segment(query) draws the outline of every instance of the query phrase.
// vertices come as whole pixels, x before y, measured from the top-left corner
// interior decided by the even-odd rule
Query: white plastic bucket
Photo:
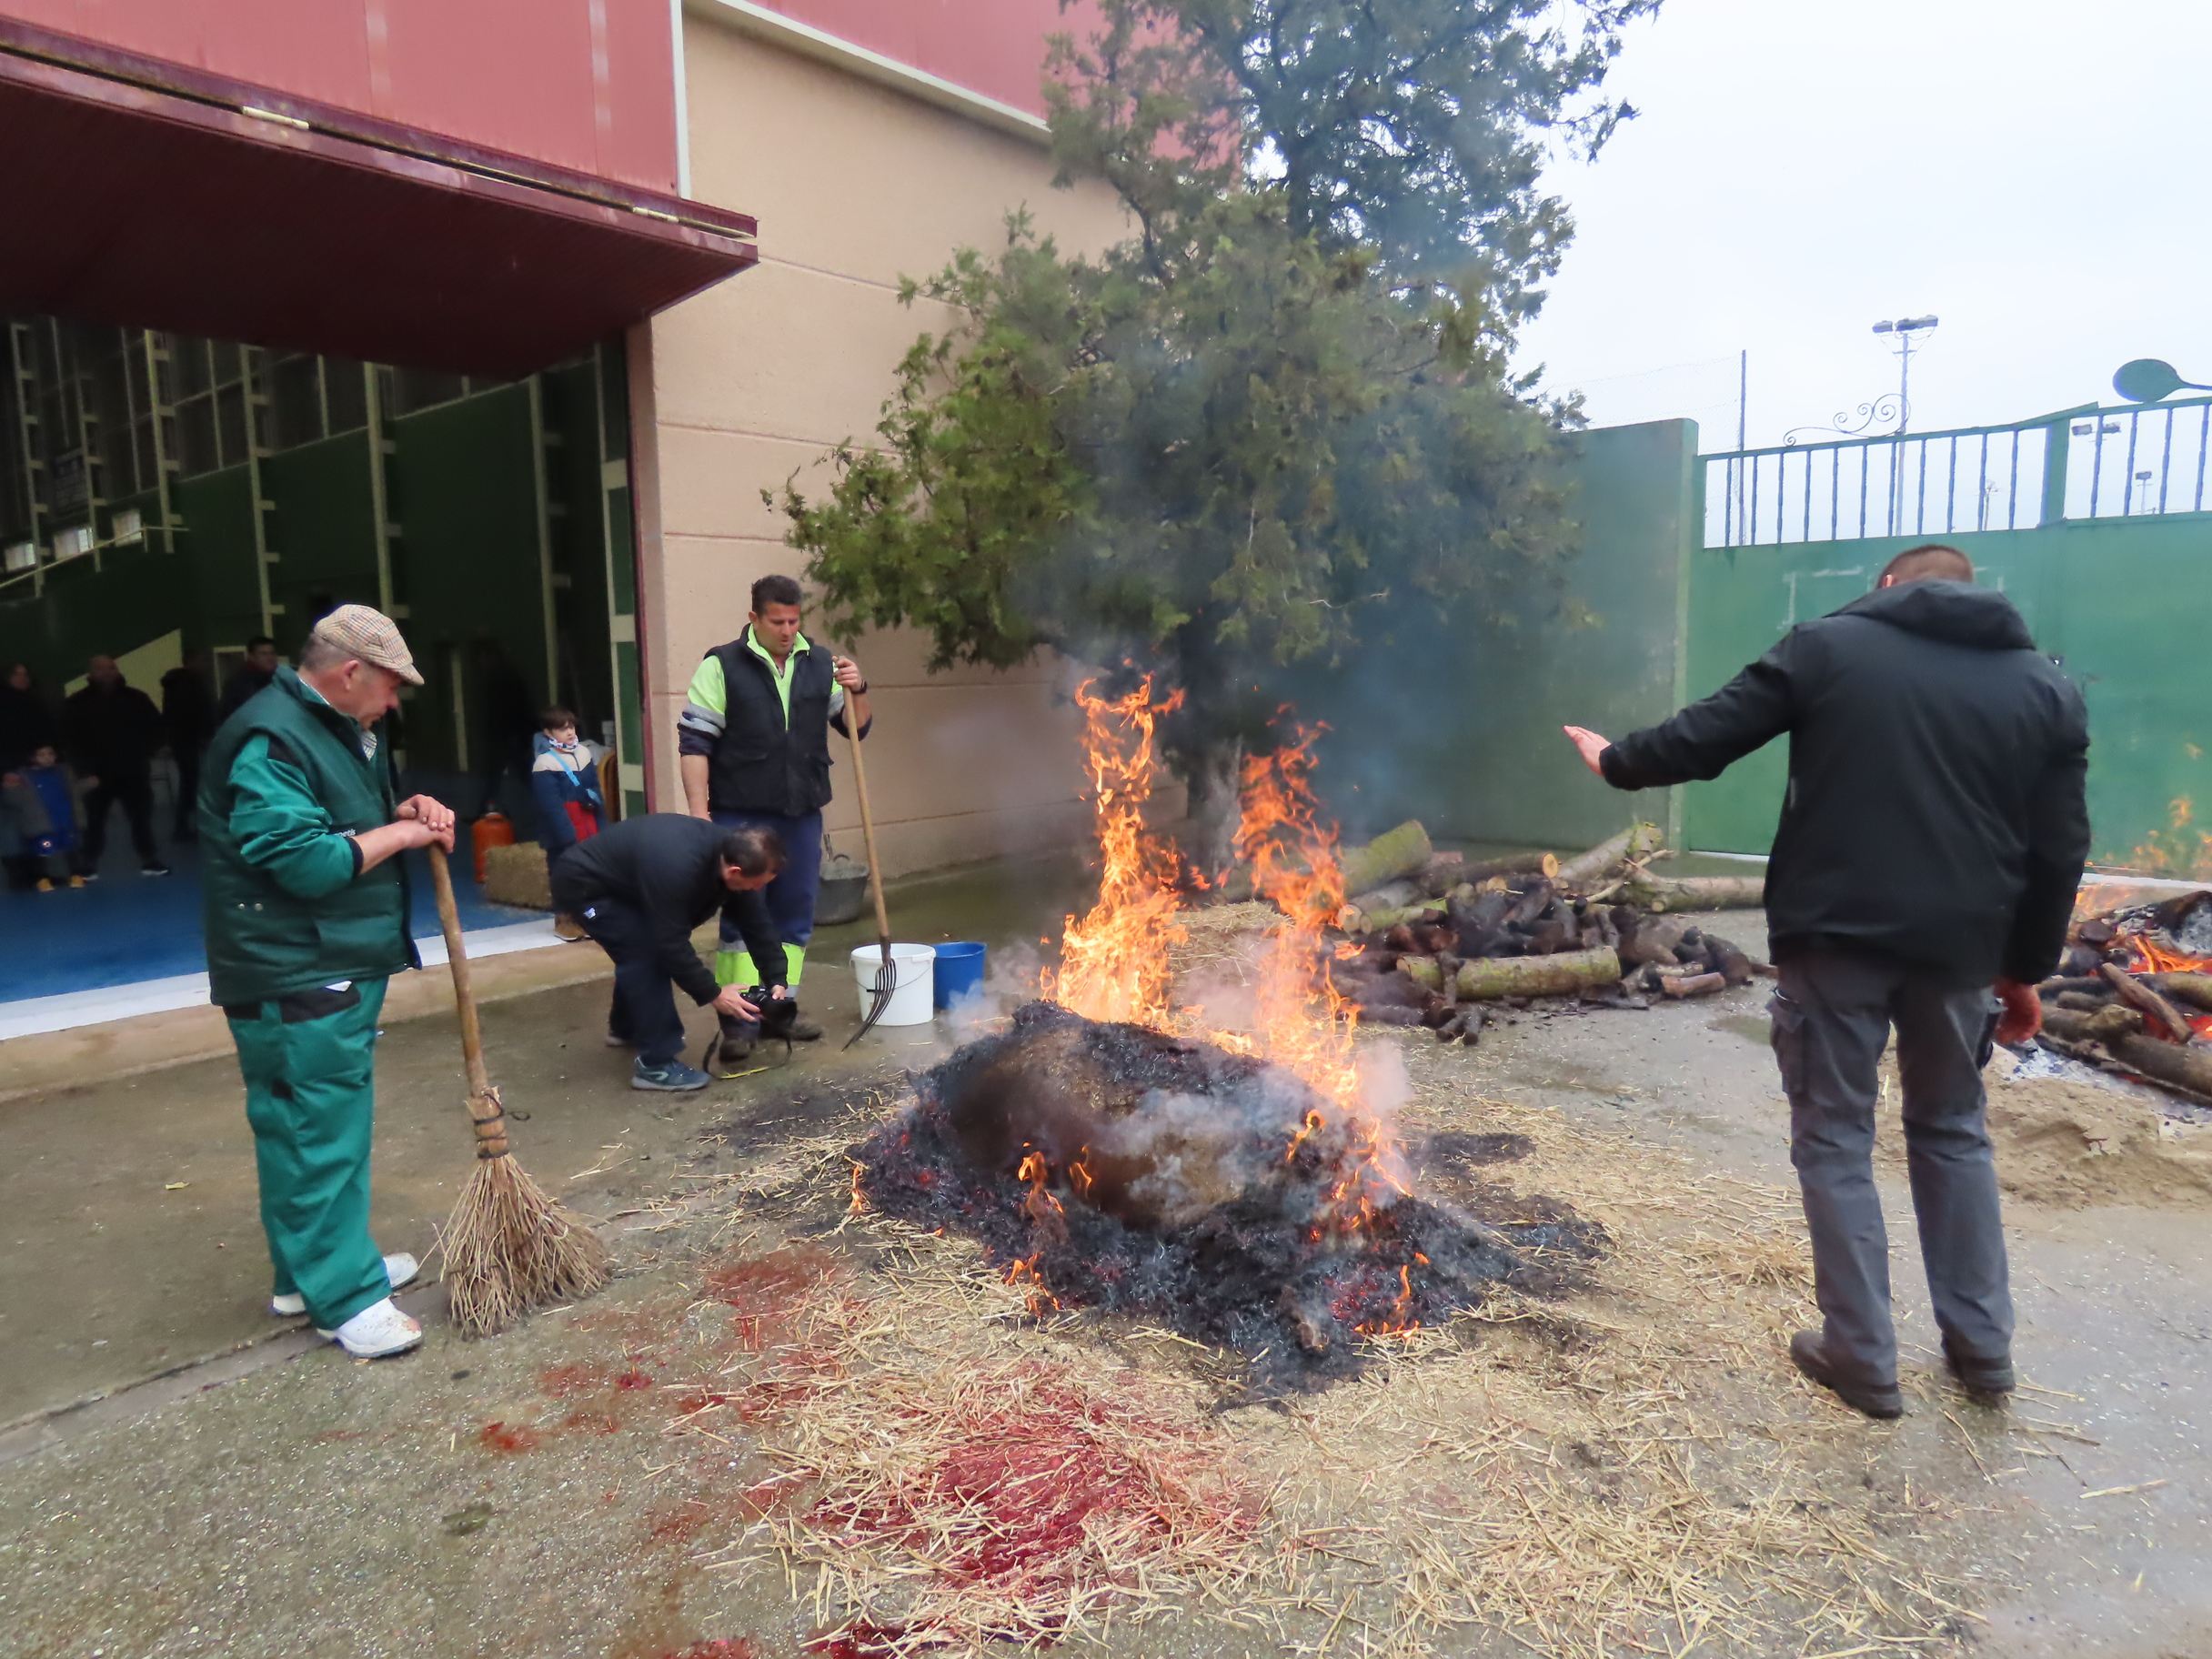
[[[893,943],[890,948],[893,990],[879,1025],[908,1026],[928,1023],[933,1017],[934,949],[930,945]],[[883,970],[880,944],[870,944],[853,949],[851,959],[863,1017],[872,1004]]]

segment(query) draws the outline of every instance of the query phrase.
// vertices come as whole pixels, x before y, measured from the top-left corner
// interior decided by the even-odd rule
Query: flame
[[[864,1167],[860,1162],[848,1159],[851,1168],[851,1192],[849,1214],[858,1215],[864,1212],[868,1207],[862,1186]]]
[[[1410,1281],[1410,1267],[1402,1264],[1399,1269],[1399,1290],[1393,1307],[1379,1318],[1354,1326],[1356,1333],[1372,1338],[1376,1337],[1410,1335],[1420,1329],[1419,1322],[1412,1313],[1413,1294]]]
[[[1152,679],[1148,675],[1129,694],[1112,700],[1097,694],[1095,679],[1084,681],[1074,695],[1084,714],[1083,745],[1102,867],[1098,899],[1083,919],[1067,918],[1059,974],[1045,973],[1042,994],[1092,1020],[1170,1025],[1168,947],[1185,935],[1177,920],[1176,860],[1171,850],[1147,834],[1143,811],[1151,796],[1156,766],[1153,736],[1156,719],[1181,706],[1180,690],[1158,704],[1152,701]]]
[[[1315,746],[1322,731],[1279,716],[1276,749],[1247,760],[1242,772],[1235,855],[1252,873],[1254,892],[1283,913],[1262,947],[1252,980],[1253,1013],[1249,1031],[1215,1030],[1202,1010],[1171,1004],[1169,947],[1184,937],[1177,890],[1189,880],[1173,845],[1149,833],[1143,818],[1159,765],[1153,737],[1158,719],[1181,706],[1181,692],[1156,702],[1150,676],[1120,699],[1102,696],[1092,679],[1077,689],[1101,865],[1098,900],[1082,918],[1068,918],[1058,972],[1044,975],[1043,994],[1092,1020],[1131,1021],[1198,1035],[1232,1051],[1257,1056],[1297,1076],[1328,1102],[1351,1148],[1326,1202],[1325,1225],[1341,1233],[1357,1232],[1393,1195],[1407,1193],[1403,1154],[1362,1100],[1362,1077],[1354,1039],[1359,1008],[1337,989],[1332,965],[1357,952],[1328,936],[1345,900],[1336,827],[1322,815],[1314,791]],[[1031,1190],[1024,1207],[1033,1220],[1065,1230],[1057,1200],[1046,1189],[1042,1157],[1031,1153],[1021,1169]],[[1318,1111],[1309,1115],[1286,1149],[1285,1160],[1333,1124]],[[1091,1180],[1080,1159],[1069,1176],[1081,1196]]]
[[[2212,972],[2212,957],[2187,953],[2168,946],[2154,936],[2144,933],[2124,933],[2117,941],[2127,947],[2132,955],[2130,970],[2137,973],[2188,972],[2193,973]]]
[[[1047,1289],[1035,1265],[1041,1254],[1041,1251],[1027,1258],[1015,1261],[1005,1276],[1005,1283],[1023,1289],[1031,1316],[1041,1318],[1049,1312],[1061,1311],[1062,1304]]]

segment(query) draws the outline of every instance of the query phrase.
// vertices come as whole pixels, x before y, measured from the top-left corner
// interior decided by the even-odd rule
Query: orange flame
[[[848,1160],[851,1166],[851,1194],[849,1213],[857,1215],[866,1212],[867,1202],[862,1188],[863,1165],[856,1161]]]
[[[1392,1309],[1377,1319],[1359,1324],[1353,1328],[1361,1335],[1374,1337],[1410,1335],[1420,1329],[1419,1321],[1412,1316],[1413,1294],[1410,1281],[1410,1267],[1402,1264],[1399,1269],[1400,1289]]]
[[[1153,735],[1158,718],[1181,707],[1181,691],[1156,704],[1151,699],[1152,680],[1148,675],[1134,690],[1115,700],[1098,695],[1095,680],[1087,680],[1074,694],[1085,718],[1083,744],[1102,866],[1098,899],[1083,919],[1067,918],[1059,973],[1045,973],[1042,993],[1091,1020],[1168,1025],[1170,1018],[1168,947],[1185,934],[1177,920],[1176,861],[1171,851],[1147,834],[1143,812],[1151,796],[1156,768]]]
[[[1121,699],[1105,698],[1090,680],[1077,690],[1101,863],[1099,898],[1083,918],[1067,920],[1059,972],[1044,975],[1043,994],[1092,1020],[1131,1021],[1203,1034],[1221,1046],[1264,1059],[1297,1076],[1341,1113],[1352,1147],[1344,1172],[1327,1200],[1329,1225],[1342,1233],[1363,1227],[1390,1190],[1404,1194],[1403,1158],[1379,1120],[1362,1105],[1362,1075],[1353,1036],[1360,1009],[1335,986],[1332,965],[1353,953],[1328,936],[1345,900],[1335,826],[1322,816],[1312,785],[1320,729],[1288,724],[1274,752],[1247,759],[1241,777],[1241,819],[1233,842],[1237,858],[1252,870],[1255,893],[1284,916],[1265,940],[1252,980],[1253,1013],[1249,1031],[1210,1030],[1202,1010],[1172,1007],[1168,947],[1183,937],[1177,890],[1181,862],[1172,845],[1148,834],[1144,818],[1158,766],[1153,736],[1158,718],[1181,706],[1180,692],[1156,704],[1150,676]],[[1041,1156],[1021,1171],[1032,1187],[1025,1206],[1037,1221],[1059,1212],[1058,1202],[1044,1188]],[[1286,1150],[1286,1161],[1330,1123],[1311,1112]],[[1091,1172],[1070,1171],[1079,1194],[1087,1190]]]

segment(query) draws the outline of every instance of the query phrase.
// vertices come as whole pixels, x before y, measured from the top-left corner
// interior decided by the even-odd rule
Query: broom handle
[[[890,936],[868,789],[858,719],[854,716],[850,694],[846,705],[849,740],[854,770],[856,798],[862,826],[870,891],[873,901],[883,966],[888,970],[890,962]]]
[[[477,1116],[476,1102],[491,1095],[491,1088],[483,1058],[480,1027],[447,855],[442,848],[433,845],[427,850],[440,924],[446,943],[458,1014],[469,1091],[472,1119]],[[482,1123],[497,1121],[478,1118],[480,1139]]]

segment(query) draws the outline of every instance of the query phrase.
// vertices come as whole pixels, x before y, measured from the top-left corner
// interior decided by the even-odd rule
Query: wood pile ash
[[[2044,1046],[2077,1060],[2147,1080],[2200,1105],[2212,1105],[2212,890],[2201,890],[2150,904],[2140,904],[2107,914],[2077,916],[2058,973],[2037,988],[2044,1003]]]
[[[925,1227],[947,1227],[974,1238],[1039,1316],[1081,1306],[1135,1315],[1254,1361],[1255,1380],[1296,1386],[1356,1372],[1364,1342],[1402,1334],[1480,1306],[1501,1287],[1543,1296],[1570,1287],[1575,1265],[1603,1250],[1602,1231],[1553,1204],[1506,1202],[1493,1222],[1416,1198],[1372,1121],[1341,1108],[1285,1071],[1214,1045],[1136,1025],[1093,1022],[1048,1002],[1019,1009],[1007,1030],[971,1042],[918,1081],[917,1101],[852,1151],[854,1202]]]
[[[1346,872],[1387,877],[1350,901],[1338,919],[1352,944],[1340,953],[1332,971],[1339,991],[1358,1007],[1365,1022],[1432,1028],[1442,1041],[1474,1043],[1496,1006],[1525,1007],[1532,999],[1572,996],[1593,1005],[1642,1010],[1654,999],[1693,999],[1746,983],[1769,968],[1726,939],[1684,921],[1681,911],[1754,907],[1762,900],[1762,877],[1659,879],[1647,867],[1663,851],[1655,828],[1641,824],[1563,863],[1549,852],[1478,861],[1433,850],[1419,824],[1408,824],[1345,856]]]

